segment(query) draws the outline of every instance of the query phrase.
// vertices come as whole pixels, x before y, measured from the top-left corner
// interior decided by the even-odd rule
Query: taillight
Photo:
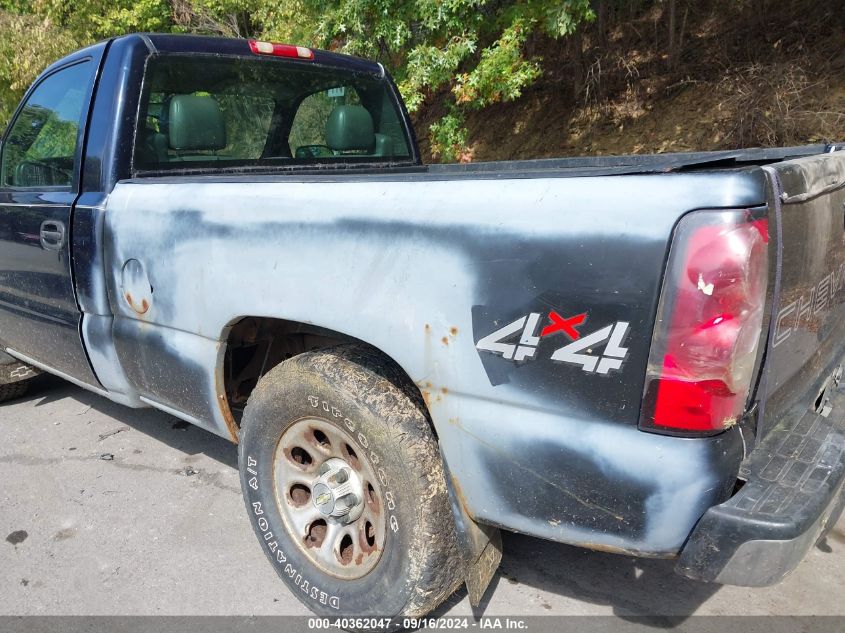
[[[313,59],[314,55],[312,50],[306,47],[255,40],[249,40],[249,45],[252,52],[256,54],[269,55],[292,58],[307,59]]]
[[[649,358],[640,426],[646,430],[676,434],[707,434],[721,431],[735,424],[744,412],[754,373],[765,305],[768,276],[768,219],[756,217],[749,211],[696,211],[682,218],[675,233],[661,295]]]

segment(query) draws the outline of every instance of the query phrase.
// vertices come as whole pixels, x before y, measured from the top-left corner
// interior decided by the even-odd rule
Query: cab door
[[[79,190],[80,165],[85,126],[96,68],[96,59],[87,58],[71,62],[43,76],[29,92],[4,136],[0,158],[0,345],[13,353],[35,361],[60,374],[94,386],[99,384],[90,367],[80,336],[81,316],[74,293],[70,244],[71,213]]]

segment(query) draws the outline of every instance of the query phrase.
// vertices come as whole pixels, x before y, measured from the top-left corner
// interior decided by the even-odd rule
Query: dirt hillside
[[[667,54],[665,6],[658,5],[638,13],[636,3],[599,3],[604,12],[578,36],[559,41],[538,38],[529,44],[529,54],[541,58],[545,75],[517,100],[470,113],[468,120],[473,161],[562,156],[660,152],[801,144],[826,140],[845,141],[845,9],[840,1],[774,0],[703,0],[678,3],[676,25],[676,54]],[[415,120],[424,155],[428,156],[427,126],[444,112],[444,101],[449,94],[432,95]]]

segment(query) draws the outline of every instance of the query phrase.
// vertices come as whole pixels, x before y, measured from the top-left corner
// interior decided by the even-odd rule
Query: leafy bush
[[[464,120],[461,114],[457,109],[453,108],[451,112],[430,126],[431,153],[434,158],[439,158],[446,162],[468,162],[473,157],[468,145],[468,132],[464,125]]]
[[[517,21],[506,29],[495,43],[482,51],[479,62],[472,71],[458,75],[453,90],[457,102],[478,109],[497,102],[514,100],[520,96],[522,88],[532,83],[542,73],[536,60],[525,60],[522,53],[522,47],[526,37],[524,25],[521,21]]]

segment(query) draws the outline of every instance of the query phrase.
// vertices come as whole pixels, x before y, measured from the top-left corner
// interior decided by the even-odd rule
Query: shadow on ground
[[[203,454],[224,465],[237,469],[237,447],[228,440],[153,408],[134,409],[113,402],[96,394],[74,386],[58,378],[47,375],[42,375],[36,378],[28,394],[22,399],[34,402],[36,407],[57,401],[70,398],[78,402],[83,410],[88,407],[112,418],[117,422],[147,435],[188,455]]]
[[[594,551],[514,533],[503,532],[503,559],[499,570],[475,615],[483,616],[499,584],[508,583],[522,586],[526,601],[536,605],[536,615],[562,615],[559,607],[553,607],[538,591],[550,592],[567,599],[609,607],[613,614],[624,619],[630,619],[641,625],[659,628],[674,628],[696,612],[698,608],[719,590],[721,586],[691,581],[674,573],[674,561],[639,558]],[[467,596],[463,588],[438,609],[437,615],[443,614]]]

